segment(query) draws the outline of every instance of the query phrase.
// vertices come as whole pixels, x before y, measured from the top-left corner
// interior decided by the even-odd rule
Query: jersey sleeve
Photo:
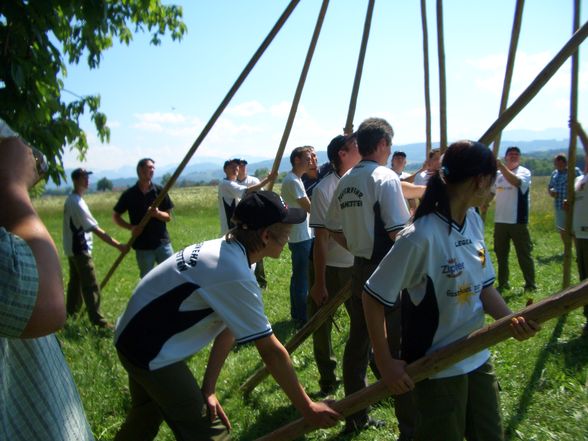
[[[365,291],[380,302],[387,306],[393,306],[397,300],[402,289],[411,287],[421,283],[425,279],[426,257],[427,256],[426,247],[414,241],[410,235],[406,235],[398,238],[391,249],[368,280],[364,286]]]
[[[124,191],[119,198],[113,209],[116,213],[121,214],[125,213],[128,209],[129,208],[128,201],[128,191]]]
[[[519,179],[521,179],[521,184],[519,188],[520,190],[523,194],[527,192],[528,191],[531,184],[531,172],[525,168],[519,166],[516,174]]]
[[[396,176],[393,177],[383,182],[381,186],[381,191],[378,200],[380,204],[382,217],[386,231],[390,232],[403,229],[410,217],[404,198],[400,181]]]
[[[226,184],[225,189],[233,198],[237,199],[241,199],[244,195],[247,190],[248,187],[246,185],[242,185],[234,181],[227,181]]]
[[[74,223],[81,226],[84,232],[90,232],[98,226],[98,223],[91,213],[86,203],[81,199],[74,205],[72,211],[72,216],[76,217]]]
[[[272,328],[265,314],[260,292],[255,280],[246,280],[237,284],[233,281],[212,286],[202,291],[202,295],[213,310],[219,315],[235,337],[236,342],[240,344],[246,343],[272,334]]]
[[[326,228],[326,219],[330,201],[328,200],[327,196],[320,186],[315,188],[312,202],[311,207],[310,218],[309,223],[311,228]]]
[[[338,191],[335,191],[334,195],[330,202],[327,212],[325,227],[328,229],[335,232],[343,232],[342,224],[341,211],[339,202],[336,196]],[[312,212],[312,205],[311,210]]]

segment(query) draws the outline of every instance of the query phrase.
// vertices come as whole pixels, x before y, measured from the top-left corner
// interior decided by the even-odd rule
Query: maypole
[[[430,92],[429,63],[428,40],[427,18],[426,7],[426,0],[421,0],[421,17],[423,37],[423,54],[424,76],[424,89],[425,105],[426,153],[425,158],[427,158],[429,153],[432,148],[431,133],[431,115]]]
[[[440,110],[440,150],[442,155],[447,148],[447,119],[446,110],[447,106],[446,93],[446,83],[445,60],[444,42],[443,21],[443,4],[442,0],[437,0],[437,28],[438,50],[439,78]]]
[[[182,161],[165,185],[153,203],[154,208],[159,206],[196,151],[242,84],[255,65],[291,14],[299,2],[299,0],[291,0],[285,10],[244,69],[227,94],[187,153]],[[101,283],[100,288],[104,288],[113,274],[128,252],[135,239],[132,236],[127,243],[127,250],[119,255]],[[150,219],[150,215],[148,211],[137,227],[143,228]]]

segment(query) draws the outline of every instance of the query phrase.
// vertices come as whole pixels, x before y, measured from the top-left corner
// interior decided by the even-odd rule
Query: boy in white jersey
[[[365,285],[363,295],[365,316],[378,367],[386,384],[395,395],[414,389],[416,408],[415,441],[461,441],[467,439],[504,440],[498,398],[498,386],[489,361],[489,350],[484,350],[461,361],[415,386],[405,371],[405,365],[468,334],[485,325],[485,312],[498,319],[512,312],[493,285],[494,273],[484,241],[483,221],[473,209],[487,200],[496,174],[496,161],[491,150],[482,144],[469,141],[461,141],[451,145],[444,154],[441,170],[430,178],[424,197],[416,212],[414,222],[399,234],[395,244]],[[402,361],[389,352],[385,332],[385,307],[402,303]],[[522,339],[532,336],[539,327],[536,323],[516,317],[511,326],[514,337]]]
[[[327,427],[335,424],[339,415],[325,404],[311,401],[298,381],[287,352],[274,335],[265,313],[260,289],[249,266],[264,257],[278,258],[287,240],[291,225],[306,220],[305,210],[287,207],[278,195],[272,192],[261,191],[246,195],[237,207],[233,217],[236,226],[223,238],[192,245],[178,252],[150,272],[139,284],[117,324],[115,342],[120,360],[128,373],[132,404],[126,419],[115,439],[119,441],[131,439],[151,440],[155,437],[163,420],[167,422],[178,440],[229,440],[230,423],[216,396],[216,380],[234,342],[241,343],[254,342],[268,369],[301,414],[314,426]],[[201,389],[187,366],[186,360],[205,346],[214,339]]]

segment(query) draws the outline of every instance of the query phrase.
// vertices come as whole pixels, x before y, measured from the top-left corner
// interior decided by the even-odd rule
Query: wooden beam
[[[442,155],[447,148],[447,108],[446,77],[445,56],[443,22],[443,4],[442,0],[437,0],[437,28],[439,77],[439,82],[440,128],[440,149]]]
[[[426,159],[432,148],[431,131],[431,115],[430,92],[429,60],[428,39],[427,13],[426,12],[426,0],[421,0],[421,18],[423,38],[423,57],[424,79],[425,116],[426,146],[426,153],[425,157]]]
[[[541,323],[567,313],[588,303],[588,279],[580,284],[547,298],[520,311],[496,321],[489,325],[476,331],[465,337],[408,365],[406,370],[411,379],[415,382],[428,378],[465,358],[511,337],[510,326],[512,317],[522,316],[526,319]],[[332,408],[345,416],[350,415],[388,397],[391,393],[381,380],[332,404]],[[293,440],[314,429],[301,418],[257,439],[257,441],[286,441]]]

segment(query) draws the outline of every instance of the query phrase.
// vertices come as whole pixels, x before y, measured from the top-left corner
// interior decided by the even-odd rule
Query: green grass
[[[493,358],[500,384],[504,422],[509,440],[588,440],[588,401],[586,382],[588,359],[588,339],[580,337],[584,318],[579,309],[563,317],[545,324],[538,337],[523,343],[510,340],[493,347]],[[58,335],[79,389],[89,421],[98,440],[111,440],[123,420],[129,404],[127,377],[116,356],[110,332],[94,329],[84,314],[70,321]],[[219,380],[217,393],[232,422],[234,439],[252,440],[298,417],[283,393],[270,377],[261,383],[246,401],[241,395],[238,388],[261,361],[253,345],[247,345],[234,350],[229,357]],[[554,228],[551,200],[546,196],[546,178],[536,178],[532,186],[531,235],[535,244],[534,254],[539,290],[532,296],[537,300],[561,290],[563,246]],[[217,237],[219,230],[216,188],[198,187],[171,191],[175,206],[174,219],[169,225],[173,245],[176,250],[192,243]],[[289,253],[286,247],[279,260],[265,259],[270,286],[263,294],[268,316],[279,339],[284,342],[295,332],[289,320]],[[138,279],[138,272],[133,253],[129,253],[102,293],[102,311],[112,322],[121,314]],[[373,409],[374,416],[388,421],[385,429],[371,429],[355,436],[344,437],[339,434],[342,426],[309,434],[305,439],[314,440],[324,439],[389,440],[398,432],[391,404],[386,401]],[[61,254],[65,282],[67,282],[67,262],[61,250],[61,234],[63,197],[47,197],[34,202],[50,231]],[[116,193],[86,195],[86,199],[99,224],[111,234],[121,240],[128,240],[128,233],[116,227],[111,219],[111,210],[118,197]],[[306,342],[293,354],[293,361],[302,383],[310,394],[318,391],[318,374],[314,364],[310,342]],[[522,290],[524,283],[512,249],[511,254],[511,290],[504,294],[513,311],[523,308],[528,296]],[[117,251],[96,239],[93,253],[99,279],[103,278],[116,258]],[[342,308],[335,319],[343,332],[334,332],[334,346],[338,354],[342,356],[348,319]],[[191,359],[190,365],[197,378],[201,379],[208,353],[204,351]],[[168,428],[164,424],[156,440],[165,441],[174,439]],[[486,224],[488,247],[492,249],[492,211]],[[572,268],[572,283],[578,283],[575,262]],[[339,388],[336,398],[343,398],[343,390]]]

